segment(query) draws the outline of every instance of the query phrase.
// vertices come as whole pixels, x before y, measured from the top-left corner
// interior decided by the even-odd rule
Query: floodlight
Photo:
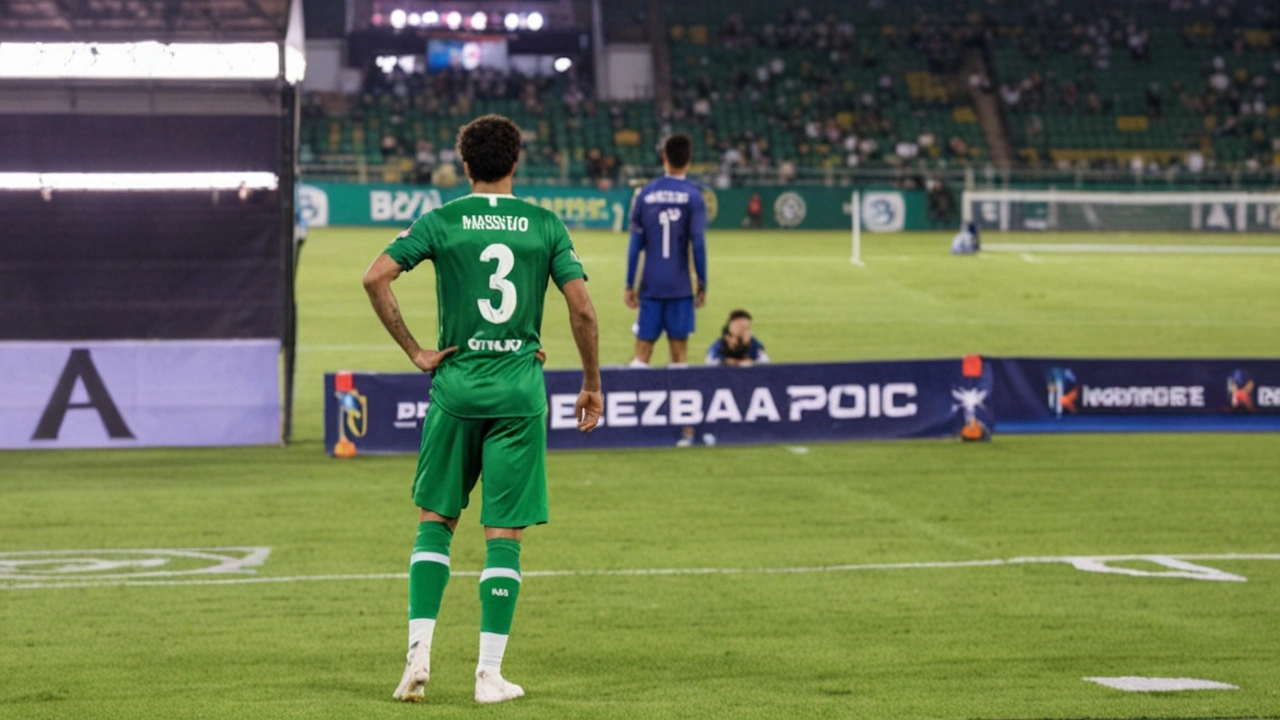
[[[242,188],[253,190],[272,190],[278,187],[279,177],[272,172],[183,172],[161,173],[36,173],[14,172],[0,174],[0,190],[42,190],[63,191],[84,190],[107,191],[168,190],[230,190]]]

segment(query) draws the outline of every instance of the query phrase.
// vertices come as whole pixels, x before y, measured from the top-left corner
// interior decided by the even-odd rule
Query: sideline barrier
[[[766,365],[748,368],[704,367],[670,370],[604,369],[605,410],[602,425],[588,436],[577,431],[572,410],[582,379],[579,371],[546,371],[549,449],[657,447],[685,444],[753,444],[834,440],[948,437],[987,438],[993,425],[989,396],[993,381],[991,367],[976,356],[967,359],[826,364]],[[422,421],[429,406],[430,377],[424,374],[393,374],[344,372],[325,374],[325,443],[328,454],[409,453],[419,450]]]
[[[1280,360],[1250,359],[1228,360],[1176,360],[1154,359],[1132,360],[1002,358],[988,360],[995,370],[994,405],[1002,433],[1206,431],[1280,431]]]
[[[693,368],[678,370],[605,369],[606,410],[603,426],[587,437],[575,431],[572,413],[581,373],[570,371],[547,371],[549,444],[551,449],[653,447],[685,444],[759,444],[779,442],[937,437],[989,438],[998,419],[1002,433],[1280,431],[1280,360],[1119,360],[1024,358],[953,360]],[[418,374],[339,373],[326,375],[326,450],[331,454],[416,452],[429,399],[430,377]]]
[[[394,184],[363,184],[327,182],[305,182],[299,186],[299,216],[307,226],[379,226],[406,227],[421,215],[470,192],[465,183],[448,188]],[[709,229],[731,229],[745,227],[750,198],[757,196],[761,204],[760,225],[764,228],[847,230],[851,227],[851,187],[790,186],[762,186],[719,189],[703,187]],[[626,230],[633,190],[625,187],[602,190],[588,187],[523,185],[517,180],[515,191],[520,198],[555,212],[570,228]],[[953,219],[936,224],[928,217],[926,192],[866,186],[857,188],[861,194],[860,216],[864,231],[886,233],[956,227]]]
[[[114,340],[0,342],[0,375],[8,383],[0,398],[0,449],[44,449],[226,446],[280,443],[281,435],[280,341],[272,339],[252,340],[221,339],[145,341]]]

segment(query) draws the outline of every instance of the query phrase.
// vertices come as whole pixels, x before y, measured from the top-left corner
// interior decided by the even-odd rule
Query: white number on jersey
[[[495,324],[505,323],[511,319],[517,306],[517,296],[516,287],[509,281],[505,279],[514,268],[514,257],[510,248],[506,245],[494,243],[486,247],[480,255],[480,262],[488,262],[496,259],[498,263],[497,268],[489,279],[489,287],[501,293],[499,305],[496,309],[488,298],[477,300],[481,315],[488,321]]]
[[[672,223],[678,221],[681,215],[679,208],[669,208],[659,213],[659,221],[662,226],[663,236],[663,258],[670,258],[670,232]]]

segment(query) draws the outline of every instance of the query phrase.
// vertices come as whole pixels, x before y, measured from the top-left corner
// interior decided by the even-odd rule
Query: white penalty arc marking
[[[1180,245],[1082,243],[995,243],[982,243],[982,250],[998,252],[1036,253],[1110,253],[1143,254],[1280,255],[1280,246]]]
[[[92,572],[95,580],[130,580],[138,578],[211,574],[253,573],[269,558],[270,547],[217,547],[196,549],[144,548],[86,550],[82,549],[0,552],[0,581],[27,581],[38,578],[51,582],[77,578],[76,574]],[[170,568],[170,561],[176,559],[203,563],[186,569],[175,570]]]
[[[1082,571],[1143,577],[1172,578],[1208,581],[1246,582],[1246,577],[1198,564],[1191,561],[1280,561],[1280,554],[1230,554],[1133,555],[1030,557],[961,561],[915,562],[818,566],[714,568],[659,568],[531,571],[522,573],[523,578],[739,575],[768,574],[811,574],[885,570],[946,569],[1041,564],[1068,564]],[[132,587],[204,585],[227,585],[320,582],[406,580],[408,573],[375,573],[371,574],[347,574],[164,580],[158,579],[91,581],[59,581],[0,583],[0,590],[14,590],[119,586]],[[1166,573],[1109,565],[1117,562],[1147,562],[1170,568]],[[481,571],[453,571],[452,575],[458,577],[480,577]]]

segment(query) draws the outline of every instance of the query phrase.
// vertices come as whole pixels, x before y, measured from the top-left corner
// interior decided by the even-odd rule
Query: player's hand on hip
[[[591,432],[598,424],[603,411],[603,396],[601,392],[584,390],[579,394],[575,404],[575,416],[578,420],[577,426],[579,430],[585,433]]]
[[[636,290],[632,288],[626,288],[624,292],[623,300],[625,305],[632,310],[638,309],[639,306],[638,297]]]
[[[540,364],[545,366],[547,358],[547,354],[544,348],[540,348],[535,352],[535,357]]]
[[[420,348],[411,354],[410,358],[414,365],[424,372],[434,372],[444,359],[459,349],[456,345],[439,351],[435,350]]]

